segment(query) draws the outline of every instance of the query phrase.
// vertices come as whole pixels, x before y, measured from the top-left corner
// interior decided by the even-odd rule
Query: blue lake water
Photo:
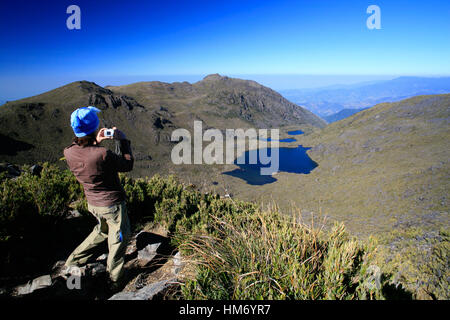
[[[318,166],[305,152],[311,148],[306,148],[300,145],[295,148],[284,147],[276,148],[262,149],[264,155],[266,151],[269,158],[272,151],[278,149],[279,155],[279,164],[278,171],[301,174],[309,174],[312,170]],[[240,168],[222,173],[224,174],[236,177],[244,180],[248,185],[261,185],[275,182],[277,179],[272,175],[261,175],[261,168],[264,167],[269,168],[270,164],[262,164],[259,158],[259,153],[257,152],[257,161],[254,165],[249,163],[250,153],[254,151],[247,151],[240,157],[233,162]],[[287,132],[288,134],[297,135],[304,133],[299,130]],[[283,139],[279,142],[292,142],[291,140],[287,141],[281,141],[287,139]],[[244,164],[239,164],[238,162],[244,162]],[[266,140],[270,141],[270,137]]]
[[[293,138],[288,138],[279,140],[277,141],[281,142],[294,142],[297,140]],[[261,140],[270,141],[275,141],[277,140],[273,140],[270,138],[264,139],[266,138],[261,138]]]
[[[287,133],[290,135],[300,135],[304,133],[303,131],[299,130],[296,130],[292,131],[288,131]]]

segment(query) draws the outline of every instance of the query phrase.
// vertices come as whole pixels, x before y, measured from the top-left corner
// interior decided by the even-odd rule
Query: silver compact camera
[[[107,137],[113,137],[114,135],[114,129],[106,129],[104,132],[104,136]]]

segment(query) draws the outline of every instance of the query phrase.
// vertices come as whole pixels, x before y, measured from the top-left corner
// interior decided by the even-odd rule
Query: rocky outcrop
[[[318,127],[324,127],[327,123],[307,110],[289,101],[283,97],[277,92],[254,81],[231,78],[217,74],[213,74],[205,77],[203,80],[193,84],[196,89],[206,95],[206,102],[211,105],[219,106],[218,110],[227,110],[226,116],[231,117],[238,117],[252,123],[258,127],[273,127],[291,124],[306,124]]]
[[[150,244],[141,250],[138,251],[138,259],[141,264],[145,265],[154,259],[157,254],[157,250],[161,244],[162,243],[153,243],[155,244]]]
[[[106,268],[107,253],[102,254],[93,262],[80,267],[72,266],[66,268],[63,261],[57,261],[53,266],[48,274],[33,278],[25,283],[8,288],[0,288],[0,296],[21,299],[51,299],[56,298],[60,299],[147,300],[163,298],[165,294],[178,287],[178,280],[182,273],[185,263],[179,251],[173,256],[172,248],[168,243],[168,239],[159,235],[141,230],[131,239],[126,250],[125,282],[121,292],[112,292],[108,286],[108,276]]]
[[[133,110],[135,108],[143,108],[143,106],[138,103],[132,98],[125,96],[114,95],[111,91],[111,93],[107,95],[103,95],[98,93],[93,93],[89,95],[89,104],[97,107],[101,109],[113,108],[115,109],[119,107],[124,107],[129,110]]]
[[[152,300],[156,295],[160,295],[169,288],[175,280],[174,278],[173,281],[168,280],[164,280],[153,283],[142,288],[134,292],[120,292],[114,295],[107,300]]]
[[[50,275],[44,275],[30,281],[26,284],[17,287],[16,290],[16,294],[19,295],[25,295],[30,294],[37,290],[49,287],[52,285],[52,279]]]

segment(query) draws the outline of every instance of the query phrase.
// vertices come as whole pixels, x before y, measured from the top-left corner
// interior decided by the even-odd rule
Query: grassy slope
[[[320,165],[308,175],[301,175],[278,173],[276,183],[239,191],[246,197],[263,198],[269,194],[286,204],[290,201],[294,201],[303,208],[317,213],[320,206],[322,212],[340,220],[357,223],[354,231],[362,233],[387,230],[395,226],[417,224],[435,226],[448,221],[443,213],[449,208],[445,193],[449,186],[448,181],[449,138],[450,134],[448,123],[450,94],[438,96],[421,96],[391,104],[381,104],[343,120],[330,125],[322,131],[298,137],[298,143],[313,148],[307,153]],[[367,228],[360,229],[358,220],[362,219]]]
[[[449,162],[450,156],[450,94],[444,95],[420,96],[394,103],[384,103],[332,124],[320,132],[298,137],[301,145],[314,147],[307,153],[320,165],[308,175],[300,175],[281,173],[276,176],[278,180],[272,184],[248,188],[234,181],[232,189],[243,198],[264,201],[273,197],[286,213],[293,204],[302,209],[306,218],[311,211],[317,219],[327,216],[330,221],[336,220],[343,221],[352,233],[364,237],[374,233],[385,243],[391,257],[403,263],[410,258],[415,268],[429,258],[434,247],[439,244],[450,225],[448,196],[450,172]],[[420,278],[416,269],[410,272],[411,277]]]

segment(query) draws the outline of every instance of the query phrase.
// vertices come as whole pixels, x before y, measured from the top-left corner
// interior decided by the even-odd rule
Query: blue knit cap
[[[71,125],[76,137],[83,137],[92,133],[98,128],[99,124],[99,119],[97,113],[101,111],[97,108],[92,106],[82,107],[75,110],[71,115]]]

